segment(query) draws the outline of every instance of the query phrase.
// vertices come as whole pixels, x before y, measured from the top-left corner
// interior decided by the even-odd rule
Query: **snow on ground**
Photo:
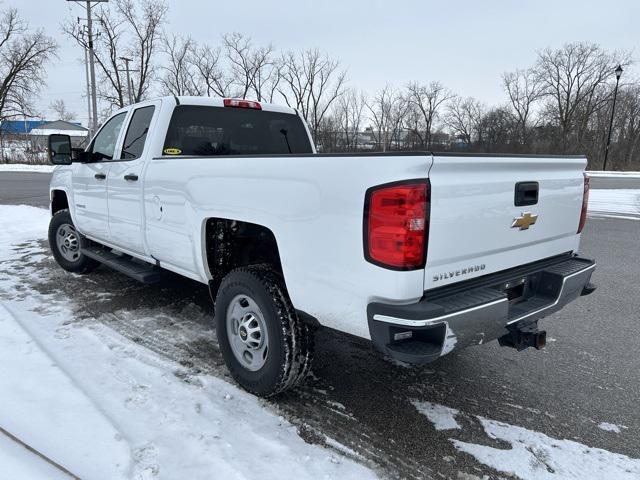
[[[478,418],[489,438],[505,441],[512,445],[510,449],[504,449],[452,440],[458,450],[471,454],[479,461],[499,471],[512,474],[524,480],[539,480],[572,479],[581,480],[598,479],[637,480],[640,475],[640,460],[596,448],[592,448],[572,440],[558,440],[534,431],[481,417]]]
[[[621,433],[621,429],[625,429],[629,428],[623,425],[618,425],[606,422],[602,422],[598,424],[598,428],[599,428],[604,431],[616,433]]]
[[[20,257],[46,254],[37,240],[45,237],[48,220],[47,210],[24,206],[0,206],[0,379],[0,426],[81,478],[132,478],[137,479],[170,478],[210,478],[239,479],[259,476],[266,479],[297,478],[335,478],[360,479],[375,478],[373,472],[338,453],[341,448],[328,449],[305,443],[288,421],[272,412],[264,402],[217,377],[191,374],[184,368],[126,339],[100,322],[74,319],[72,300],[35,292],[21,278],[37,281],[42,272],[20,263]],[[56,478],[36,475],[43,461],[34,455],[19,457],[12,456],[14,471],[27,473],[12,478]],[[0,433],[0,464],[4,465],[3,456],[12,455],[2,448],[8,440]]]
[[[455,409],[441,405],[432,403],[425,401],[416,401],[418,400],[412,402],[415,407],[420,413],[424,415],[433,423],[436,430],[442,430],[459,429],[461,428],[455,418],[459,411]]]
[[[20,479],[24,480],[31,479],[64,480],[69,480],[69,476],[48,463],[18,443],[0,433],[0,463],[2,470],[2,478],[11,479]]]
[[[21,326],[19,321],[7,308],[0,304],[0,392],[11,392],[0,397],[0,426],[30,445],[39,444],[38,450],[45,451],[61,465],[71,468],[83,478],[98,478],[102,476],[114,478],[123,478],[129,466],[129,449],[118,431],[90,399],[40,346],[37,340],[29,335]],[[82,452],[85,445],[92,445],[93,449]],[[105,451],[111,452],[108,456],[102,456]]]
[[[472,455],[479,462],[501,472],[515,476],[523,480],[600,480],[604,479],[633,480],[640,478],[640,459],[633,459],[623,455],[592,447],[570,440],[553,438],[539,432],[478,416],[474,418],[479,421],[488,438],[487,442],[498,440],[510,444],[510,448],[503,448],[467,442],[454,438],[449,439],[459,451]],[[465,415],[456,410],[445,406],[414,400],[414,406],[430,420],[439,431],[444,418],[449,425],[456,424],[455,428],[460,428],[455,417]],[[471,416],[464,416],[471,421]],[[441,413],[434,415],[433,411]]]
[[[602,178],[606,177],[611,178],[611,177],[634,178],[640,178],[640,172],[630,171],[586,171],[587,175],[590,177],[598,177]]]
[[[0,172],[40,172],[47,173],[52,172],[55,167],[54,165],[46,165],[24,164],[0,164]]]
[[[588,211],[590,216],[611,217],[631,219],[636,219],[640,220],[640,189],[590,189],[589,196]]]

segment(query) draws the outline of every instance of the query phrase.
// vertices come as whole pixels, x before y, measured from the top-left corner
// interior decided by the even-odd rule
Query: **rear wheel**
[[[215,324],[220,349],[232,376],[245,389],[259,396],[271,396],[293,387],[302,382],[310,371],[313,349],[313,333],[310,327],[299,319],[290,301],[281,276],[268,266],[254,266],[235,269],[223,279],[216,297],[215,310]]]
[[[86,238],[79,233],[75,228],[70,213],[66,208],[55,213],[51,219],[48,234],[49,244],[54,257],[57,263],[65,270],[76,273],[88,273],[96,268],[100,263],[84,255],[81,250],[87,243]]]

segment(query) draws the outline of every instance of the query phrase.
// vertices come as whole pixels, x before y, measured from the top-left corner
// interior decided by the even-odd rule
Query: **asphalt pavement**
[[[51,173],[27,172],[0,172],[0,204],[23,204],[35,206],[48,207],[49,203],[49,184],[51,177]]]
[[[583,234],[581,253],[597,260],[598,266],[592,280],[599,288],[593,295],[581,298],[540,323],[549,335],[546,349],[518,352],[491,343],[453,353],[423,367],[402,365],[383,357],[368,342],[323,329],[317,334],[317,351],[312,377],[305,386],[266,403],[293,423],[307,441],[332,446],[334,440],[347,447],[350,455],[391,478],[511,478],[456,450],[452,439],[507,449],[505,443],[488,437],[478,421],[478,417],[501,421],[560,439],[566,439],[640,459],[640,357],[637,344],[640,337],[640,221],[591,217]],[[228,378],[211,326],[212,306],[205,286],[176,276],[161,285],[145,286],[102,267],[89,276],[70,275],[60,269],[50,258],[24,258],[20,267],[37,266],[40,278],[25,279],[40,291],[68,297],[75,303],[76,322],[102,322],[134,341],[181,364],[193,374],[207,373]],[[0,173],[0,203],[24,203],[45,206],[48,174]],[[462,429],[438,431],[414,406],[415,401],[427,401],[459,410]],[[618,434],[598,428],[600,421],[624,426]]]

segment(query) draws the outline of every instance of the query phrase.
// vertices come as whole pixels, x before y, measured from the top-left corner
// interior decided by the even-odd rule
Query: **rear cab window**
[[[163,155],[211,156],[224,155],[300,154],[313,153],[311,143],[303,122],[297,115],[285,113],[253,109],[206,106],[180,105],[175,107],[169,126],[163,149]]]
[[[121,154],[121,159],[129,160],[141,157],[144,149],[146,139],[155,109],[153,105],[135,109],[131,118],[125,137]]]

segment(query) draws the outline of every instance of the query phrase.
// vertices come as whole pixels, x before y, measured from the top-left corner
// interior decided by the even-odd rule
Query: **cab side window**
[[[112,160],[115,152],[116,144],[122,128],[124,120],[126,116],[126,112],[123,112],[109,119],[93,141],[91,149],[95,160]]]
[[[142,156],[147,135],[154,112],[155,106],[140,107],[134,111],[129,124],[122,149],[121,158],[127,160],[138,158]]]

